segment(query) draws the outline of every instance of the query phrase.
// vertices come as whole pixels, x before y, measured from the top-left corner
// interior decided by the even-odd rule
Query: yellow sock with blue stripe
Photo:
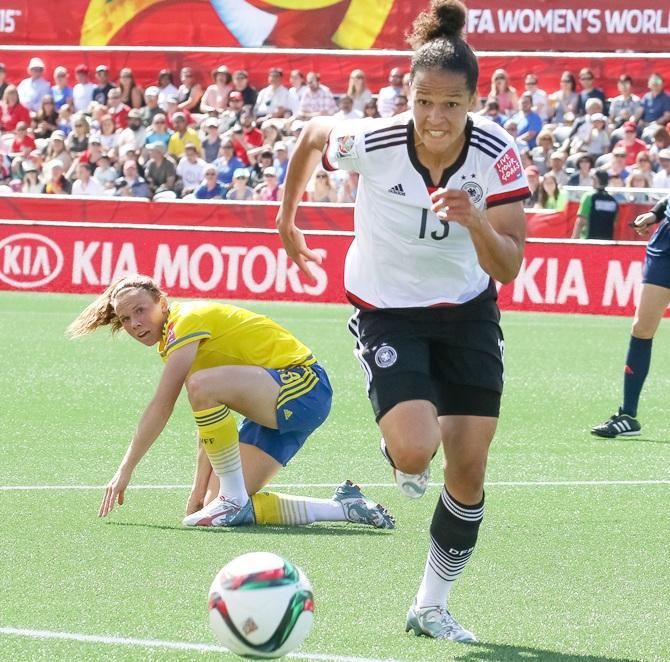
[[[259,492],[251,496],[256,523],[268,525],[287,525],[291,526],[309,524],[318,521],[345,521],[346,517],[341,504],[331,499],[322,499],[279,494],[272,492]]]
[[[213,408],[193,412],[198,429],[198,436],[209,459],[214,472],[219,479],[219,495],[236,501],[243,506],[248,500],[241,464],[238,429],[235,421],[228,407],[223,404]]]

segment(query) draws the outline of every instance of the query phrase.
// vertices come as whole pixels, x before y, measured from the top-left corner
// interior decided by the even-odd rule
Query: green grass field
[[[670,440],[670,327],[666,322],[659,332],[641,410],[642,438],[606,441],[590,436],[587,428],[610,415],[620,400],[622,366],[631,321],[621,318],[505,313],[507,383],[500,424],[489,462],[486,513],[478,547],[449,604],[453,612],[483,642],[469,647],[411,636],[404,633],[404,617],[421,577],[427,548],[427,529],[439,491],[436,483],[418,503],[404,500],[391,484],[390,471],[378,452],[378,435],[346,324],[348,307],[286,304],[245,304],[278,320],[309,344],[330,374],[336,394],[331,417],[274,483],[276,490],[327,497],[344,478],[351,478],[396,515],[398,529],[389,533],[346,524],[321,524],[291,529],[254,527],[228,530],[187,530],[180,526],[195,455],[193,424],[187,401],[182,397],[167,429],[135,472],[134,485],[163,487],[128,490],[125,505],[103,521],[96,517],[103,486],[116,470],[139,415],[151,395],[162,365],[156,354],[125,336],[113,341],[106,331],[74,343],[64,339],[63,329],[91,297],[0,293],[1,382],[0,444],[0,660],[154,660],[233,659],[217,648],[207,623],[206,594],[215,572],[236,554],[264,549],[286,556],[304,569],[315,587],[315,627],[294,658],[335,662],[529,660],[560,662],[670,661]],[[439,483],[439,461],[436,457],[432,478]]]

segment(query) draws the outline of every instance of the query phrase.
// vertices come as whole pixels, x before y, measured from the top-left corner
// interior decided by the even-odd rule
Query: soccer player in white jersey
[[[430,544],[422,582],[407,615],[406,630],[421,635],[464,642],[475,641],[474,635],[460,625],[447,610],[448,593],[472,554],[484,512],[484,479],[488,450],[496,428],[503,381],[503,343],[494,281],[512,282],[521,266],[525,236],[525,218],[521,202],[529,193],[515,142],[503,129],[484,117],[470,113],[477,99],[478,64],[475,55],[462,37],[467,12],[460,0],[433,0],[430,10],[416,19],[409,41],[415,49],[411,67],[411,111],[389,118],[339,121],[324,117],[310,121],[301,134],[288,170],[283,201],[276,221],[287,251],[303,272],[310,275],[309,262],[320,262],[320,256],[309,249],[295,221],[298,204],[313,169],[321,158],[325,167],[352,170],[361,174],[355,210],[355,237],[345,262],[345,286],[348,298],[357,309],[349,325],[357,340],[355,351],[366,373],[369,396],[385,442],[386,455],[397,473],[423,492],[429,464],[441,443],[445,453],[444,484],[430,527]]]

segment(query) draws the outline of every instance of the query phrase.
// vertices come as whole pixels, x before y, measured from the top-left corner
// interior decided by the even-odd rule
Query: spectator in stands
[[[73,123],[73,131],[66,137],[65,146],[69,153],[74,156],[78,156],[88,150],[89,144],[89,140],[90,126],[88,120],[85,115],[82,113],[77,115]]]
[[[670,96],[664,91],[664,82],[661,76],[655,73],[651,75],[648,81],[648,85],[649,91],[642,98],[641,105],[636,114],[636,119],[638,119],[638,125],[643,128],[656,126],[663,127],[670,121]],[[645,133],[650,136],[650,131]]]
[[[258,94],[255,106],[255,113],[258,118],[272,117],[281,118],[286,116],[290,113],[291,105],[291,98],[288,90],[283,84],[283,71],[279,68],[274,67],[270,69],[268,76],[268,86],[262,89]]]
[[[492,73],[491,84],[491,88],[487,99],[497,101],[500,112],[508,116],[508,117],[517,112],[518,106],[518,99],[516,89],[509,84],[509,78],[507,72],[503,69],[497,69]]]
[[[233,143],[231,139],[224,136],[221,145],[218,158],[213,162],[218,174],[218,181],[228,187],[231,183],[235,172],[240,169],[244,169],[244,163],[236,156]]]
[[[568,176],[564,168],[566,157],[565,152],[556,149],[550,156],[550,166],[547,172],[552,174],[560,188],[564,187],[568,182]]]
[[[618,128],[626,123],[632,124],[635,131],[636,127],[634,120],[638,117],[641,107],[641,101],[639,97],[632,93],[632,79],[630,75],[626,74],[622,74],[619,78],[617,84],[619,95],[609,100],[609,118],[614,127]]]
[[[658,152],[669,147],[670,147],[670,134],[665,127],[658,127],[652,135],[653,143],[649,148],[649,152],[652,162],[655,171],[658,167],[658,163],[657,158]]]
[[[588,112],[586,103],[590,99],[598,99],[601,103],[601,108],[600,112],[606,113],[608,109],[605,94],[600,88],[596,88],[594,82],[595,78],[591,69],[587,68],[582,68],[579,73],[579,79],[582,89],[579,93],[579,99],[577,113],[582,114]]]
[[[119,76],[119,87],[121,94],[121,102],[130,108],[140,109],[145,103],[143,89],[136,83],[132,70],[127,67],[120,69]]]
[[[307,194],[309,202],[328,203],[332,203],[337,202],[337,194],[330,177],[329,173],[324,168],[317,168],[313,180],[312,190],[308,190]]]
[[[593,190],[584,194],[581,200],[572,236],[573,240],[579,238],[609,240],[613,239],[614,231],[619,205],[615,198],[606,191],[609,179],[607,173],[601,170],[592,171],[592,182]]]
[[[29,112],[38,112],[43,96],[51,94],[51,87],[49,83],[43,76],[45,68],[44,62],[38,57],[34,57],[29,61],[28,68],[28,72],[29,76],[21,81],[17,87],[19,97],[21,104],[28,108]]]
[[[528,183],[528,187],[530,191],[530,196],[523,201],[524,207],[531,208],[535,206],[538,200],[540,184],[540,173],[536,166],[530,165],[525,168],[525,172]]]
[[[101,64],[96,67],[95,75],[96,79],[96,84],[92,94],[92,100],[97,102],[107,107],[109,92],[116,87],[114,85],[109,78],[109,71],[106,65]]]
[[[285,179],[289,161],[288,150],[286,143],[282,141],[279,141],[274,144],[273,149],[274,156],[273,165],[277,174],[279,186],[282,186]]]
[[[352,99],[353,109],[359,112],[363,115],[366,103],[372,99],[372,93],[367,86],[365,74],[361,69],[353,69],[350,74],[346,95]]]
[[[268,166],[263,171],[263,181],[256,186],[254,190],[254,199],[264,201],[278,201],[280,198],[280,189],[278,183],[278,179],[275,170],[273,166]]]
[[[652,160],[650,155],[648,151],[637,153],[635,164],[635,169],[640,171],[648,178],[650,182],[650,187],[652,181],[654,172],[652,164]]]
[[[158,104],[163,110],[167,111],[167,106],[166,102],[168,97],[173,96],[177,96],[178,92],[178,88],[174,85],[173,78],[171,71],[167,69],[162,69],[159,71],[157,85],[159,91],[158,94]]]
[[[194,70],[190,67],[182,67],[180,74],[181,83],[178,89],[177,97],[179,110],[186,110],[192,113],[199,114],[201,111],[200,103],[203,95],[203,89],[199,82],[195,79]]]
[[[543,124],[542,120],[538,114],[532,110],[532,95],[525,93],[519,98],[519,111],[514,117],[517,123],[518,138],[526,142],[531,150],[536,146],[536,137],[542,128]]]
[[[151,197],[151,192],[148,184],[145,179],[139,175],[137,163],[134,160],[130,159],[124,162],[123,167],[123,177],[116,181],[116,188],[115,195],[119,196],[149,198]]]
[[[4,63],[0,62],[0,100],[4,94],[4,92],[8,85],[9,84],[6,79],[6,69]]]
[[[304,74],[298,69],[293,69],[290,73],[289,78],[291,85],[289,92],[291,99],[291,111],[294,116],[297,112],[304,95],[307,90],[307,86]]]
[[[204,160],[208,163],[213,163],[218,157],[222,141],[221,136],[219,133],[219,120],[213,116],[204,121],[205,138],[202,141],[203,154]]]
[[[611,157],[604,167],[605,170],[608,174],[611,181],[613,177],[620,177],[622,181],[628,178],[629,172],[626,167],[626,150],[622,147],[615,147],[611,153]]]
[[[635,164],[637,156],[640,152],[647,151],[647,144],[638,138],[636,132],[636,126],[634,122],[630,121],[623,124],[623,138],[614,144],[614,148],[621,148],[625,150],[626,154],[626,165],[631,166]]]
[[[142,112],[137,108],[132,108],[127,115],[127,127],[121,131],[119,135],[118,150],[122,151],[124,147],[129,146],[135,151],[140,152],[144,147],[146,140],[146,130],[142,122]]]
[[[173,117],[177,113],[184,115],[187,126],[194,126],[194,118],[188,110],[179,110],[179,103],[176,95],[170,95],[165,99],[167,125],[169,129],[174,129]]]
[[[87,163],[80,163],[77,167],[77,179],[73,182],[71,190],[72,195],[89,196],[101,196],[105,194],[105,189],[102,183],[98,180],[92,177],[92,167]]]
[[[599,99],[593,98],[586,101],[586,112],[575,121],[570,130],[569,136],[566,141],[569,146],[570,152],[574,154],[586,150],[582,149],[582,145],[590,139],[593,126],[592,118],[597,115],[604,117],[602,110],[602,103]]]
[[[119,136],[114,125],[114,121],[111,115],[105,114],[100,121],[100,138],[103,150],[106,153],[116,153],[118,145]]]
[[[276,122],[276,120],[268,119],[263,122],[260,129],[263,137],[262,145],[268,146],[272,148],[277,141],[281,140],[282,134],[280,127]]]
[[[549,170],[541,179],[536,206],[538,208],[559,211],[563,211],[567,205],[568,197],[565,191],[561,190],[554,175]]]
[[[70,194],[71,190],[71,183],[64,175],[64,165],[62,161],[58,159],[53,159],[47,162],[48,178],[42,189],[42,193],[47,194]]]
[[[610,139],[607,130],[607,117],[601,113],[595,113],[590,116],[591,128],[579,145],[577,151],[585,151],[596,158],[608,152],[610,143]]]
[[[402,94],[395,97],[393,104],[393,116],[406,112],[408,109],[408,97]]]
[[[36,194],[42,193],[43,185],[40,180],[37,167],[32,163],[23,167],[23,174],[21,192],[25,194],[35,195]]]
[[[552,133],[546,129],[542,129],[537,137],[537,146],[531,150],[531,154],[532,164],[538,168],[540,175],[544,175],[550,168],[550,160],[555,148]]]
[[[72,163],[72,159],[65,146],[65,136],[63,132],[59,130],[55,130],[50,136],[46,152],[46,157],[47,161],[60,163],[64,171],[68,171]]]
[[[204,179],[200,185],[196,188],[194,195],[195,199],[221,199],[225,197],[226,193],[226,189],[217,179],[217,169],[212,165],[207,165],[204,170]]]
[[[94,171],[97,166],[99,161],[103,154],[101,141],[99,134],[88,134],[88,147],[84,152],[80,153],[77,159],[76,158],[77,163],[89,163],[92,167]],[[86,120],[85,116],[80,116]]]
[[[39,108],[34,117],[34,136],[37,138],[47,138],[57,129],[58,121],[58,113],[55,108],[53,97],[50,94],[43,97]]]
[[[378,93],[377,98],[377,105],[380,117],[392,117],[394,108],[393,103],[396,96],[403,93],[403,87],[402,83],[403,75],[401,68],[395,67],[390,71],[388,79],[389,85],[381,88]]]
[[[77,81],[72,90],[73,106],[75,111],[80,112],[89,112],[91,102],[93,99],[94,92],[96,85],[89,81],[89,71],[87,66],[83,64],[79,64],[75,69],[75,74]]]
[[[560,124],[566,122],[566,115],[576,115],[579,102],[579,96],[576,91],[576,80],[574,75],[569,71],[563,71],[560,78],[559,89],[549,96],[549,117],[551,121]]]
[[[520,153],[522,154],[530,149],[527,142],[519,137],[518,124],[516,117],[512,117],[505,122],[504,127],[507,132],[515,139],[515,142]]]
[[[115,87],[109,91],[107,104],[108,114],[112,117],[116,131],[117,130],[126,128],[128,115],[130,111],[130,107],[123,103],[121,96],[121,90]]]
[[[115,190],[115,182],[118,177],[118,173],[112,164],[110,157],[106,154],[102,154],[98,160],[94,172],[94,177],[102,184],[108,194]]]
[[[531,97],[533,110],[539,115],[543,122],[547,121],[549,114],[548,94],[538,86],[538,78],[534,73],[530,73],[525,76],[524,83],[525,89],[524,94],[529,94]]]
[[[617,192],[611,189],[620,189],[624,187],[624,181],[622,177],[618,174],[614,174],[610,176],[608,172],[609,180],[610,193],[615,200],[619,203],[625,202],[627,201],[626,194],[622,191],[618,190]]]
[[[147,147],[150,157],[145,166],[145,177],[153,195],[166,191],[176,191],[176,186],[177,176],[176,165],[172,159],[166,156],[166,147],[163,142],[159,141],[148,143]]]
[[[194,192],[203,180],[205,170],[208,165],[199,155],[199,149],[193,143],[186,143],[184,150],[184,155],[179,161],[177,168],[177,175],[182,179],[182,195],[187,195]]]
[[[241,201],[249,200],[253,199],[254,193],[253,189],[248,186],[249,176],[249,172],[244,168],[239,168],[234,171],[232,185],[226,195],[226,199],[230,200]]]
[[[263,147],[259,154],[256,162],[252,167],[250,173],[250,186],[252,186],[255,190],[259,184],[263,183],[264,179],[264,173],[265,169],[273,165],[274,156],[272,150],[266,147]]]
[[[35,140],[28,132],[28,124],[25,122],[19,122],[16,126],[14,134],[14,138],[9,148],[9,153],[10,157],[18,156],[23,153],[25,147],[27,150],[27,154],[35,148]]]
[[[240,122],[242,129],[241,135],[236,132],[234,138],[243,144],[245,150],[253,149],[255,147],[261,147],[264,143],[264,138],[261,130],[257,128],[256,122],[254,120],[251,111],[245,111],[240,112]]]
[[[31,119],[29,110],[24,105],[20,103],[17,87],[11,84],[6,87],[2,97],[2,102],[0,102],[0,130],[4,132],[9,132],[14,131],[18,122],[24,122],[30,125]]]
[[[646,175],[641,171],[637,169],[632,169],[625,182],[626,188],[650,188],[652,184],[651,178]],[[626,200],[631,203],[640,204],[645,204],[649,203],[649,194],[642,192],[635,192],[626,194]]]
[[[248,74],[245,70],[236,70],[233,75],[233,82],[234,90],[242,94],[243,100],[243,106],[248,106],[252,108],[255,106],[257,99],[258,93],[256,89],[249,85]]]
[[[364,105],[364,117],[369,117],[376,118],[380,117],[378,109],[377,102],[375,99],[371,99]]]
[[[72,129],[72,111],[71,106],[67,105],[62,105],[57,114],[56,128],[62,131],[67,136],[71,133]]]
[[[158,104],[159,89],[155,86],[148,86],[144,93],[145,105],[140,110],[142,117],[142,122],[145,127],[150,127],[153,123],[154,118],[161,113],[165,117],[163,109]]]
[[[660,167],[658,171],[653,176],[653,187],[655,188],[670,189],[670,149],[666,148],[658,151],[658,160]]]
[[[338,105],[339,110],[333,116],[343,120],[346,119],[358,119],[362,117],[362,113],[354,108],[353,100],[349,95],[344,95],[339,98]]]
[[[207,87],[200,101],[200,108],[203,113],[217,114],[222,111],[227,107],[229,94],[233,90],[232,81],[232,77],[227,66],[221,65],[212,72],[212,77],[213,83]]]
[[[298,106],[298,110],[295,116],[300,119],[307,120],[317,116],[332,115],[337,111],[337,105],[330,89],[320,83],[320,77],[318,73],[314,72],[309,72],[306,77],[307,87]]]
[[[504,125],[508,118],[500,112],[499,103],[494,99],[487,99],[482,110],[478,113],[486,117],[500,126],[504,126]]]
[[[229,95],[228,100],[228,107],[219,113],[218,120],[219,131],[224,133],[232,128],[236,124],[240,124],[240,116],[245,107],[244,100],[242,93],[234,89]]]
[[[193,146],[198,154],[201,150],[201,140],[195,130],[187,126],[186,117],[183,112],[179,111],[173,114],[174,133],[171,136],[168,142],[168,153],[176,159],[181,159],[185,153],[185,147],[188,142]]]
[[[66,68],[62,66],[57,66],[54,70],[54,84],[51,88],[50,93],[53,99],[56,109],[58,110],[65,104],[73,106],[73,89],[68,85],[67,78],[68,73]]]
[[[591,185],[592,181],[591,172],[595,162],[595,159],[590,154],[582,153],[575,159],[576,170],[570,177],[568,181],[568,186],[578,186],[582,187]]]

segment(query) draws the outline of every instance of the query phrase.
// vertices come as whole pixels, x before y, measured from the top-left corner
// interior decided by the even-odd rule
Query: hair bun
[[[416,50],[431,40],[443,38],[452,39],[462,38],[466,22],[466,6],[459,0],[432,0],[430,10],[419,14],[413,24],[413,29],[407,40]]]

